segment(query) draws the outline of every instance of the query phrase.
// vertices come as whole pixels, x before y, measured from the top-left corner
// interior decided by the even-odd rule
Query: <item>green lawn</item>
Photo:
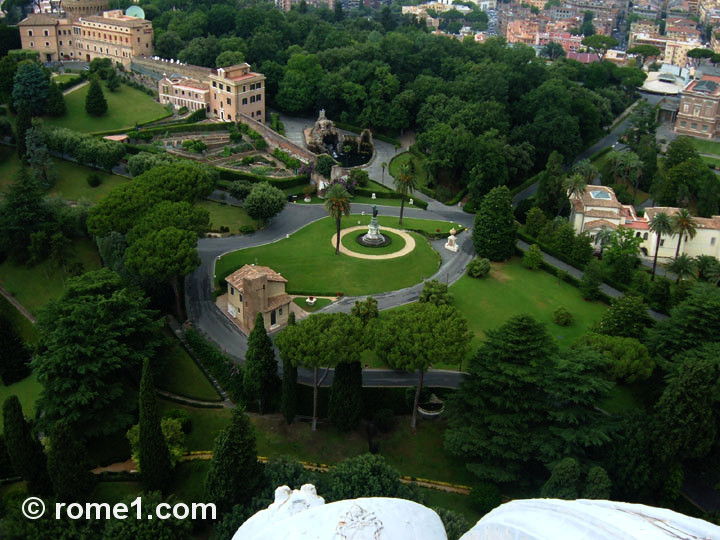
[[[186,444],[188,451],[210,451],[213,449],[214,441],[220,430],[229,424],[231,418],[232,410],[224,408],[203,408],[189,407],[159,398],[158,402],[161,415],[171,409],[181,409],[186,411],[191,415],[192,421],[191,430],[186,439]]]
[[[27,309],[34,315],[49,301],[59,297],[64,287],[64,280],[69,277],[66,272],[56,268],[47,260],[35,266],[19,265],[10,260],[6,260],[0,266],[0,284],[6,289]],[[68,267],[76,262],[82,263],[85,272],[101,268],[101,261],[95,243],[88,239],[74,240],[70,250],[71,254]]]
[[[108,110],[106,114],[100,117],[92,117],[85,110],[85,100],[90,84],[79,88],[65,96],[67,112],[62,118],[44,118],[45,125],[64,127],[82,132],[95,132],[126,128],[132,129],[136,123],[146,123],[169,116],[165,108],[147,94],[122,83],[116,92],[111,92],[102,84],[104,94],[108,104]]]
[[[221,203],[207,200],[198,203],[196,206],[204,209],[208,211],[210,215],[211,230],[215,231],[219,231],[220,227],[228,227],[231,233],[238,233],[241,226],[246,225],[256,227],[256,222],[251,218],[247,214],[242,208]]]
[[[419,186],[427,186],[429,179],[428,174],[421,161],[419,158],[410,152],[404,152],[395,156],[390,162],[386,173],[389,173],[393,178],[397,175],[401,166],[410,162],[413,164],[417,180]]]
[[[720,167],[720,159],[706,156],[701,156],[702,160],[709,165],[712,165],[716,167],[716,168]]]
[[[331,303],[331,300],[327,298],[317,298],[314,304],[310,305],[306,303],[306,297],[298,297],[293,299],[294,303],[304,310],[311,313],[317,311]]]
[[[127,178],[97,170],[65,160],[53,158],[58,179],[50,194],[74,201],[86,200],[92,203],[96,203],[105,196],[115,187],[130,180]],[[16,173],[21,166],[15,149],[2,146],[0,150],[0,189],[6,189],[13,181]],[[86,179],[91,172],[97,174],[101,179],[101,184],[97,187],[93,188],[88,185]]]
[[[590,325],[600,319],[608,307],[600,302],[588,302],[582,298],[577,288],[542,270],[530,270],[522,266],[519,258],[515,257],[506,263],[493,263],[491,273],[486,278],[480,279],[464,276],[449,288],[454,296],[454,304],[468,320],[470,329],[474,333],[473,348],[477,347],[485,335],[486,330],[496,328],[504,324],[509,317],[519,314],[528,314],[545,324],[551,335],[558,339],[560,347],[566,348],[587,331]],[[557,326],[552,320],[553,311],[561,306],[567,308],[574,316],[574,323],[567,327]]]
[[[713,141],[691,137],[689,138],[693,145],[699,153],[720,155],[720,142]]]
[[[395,233],[386,231],[382,231],[383,235],[391,239],[391,243],[382,247],[368,247],[360,244],[356,240],[358,236],[366,234],[367,230],[360,230],[348,233],[341,239],[341,244],[346,248],[355,252],[373,255],[378,255],[394,253],[404,248],[406,243],[402,237]]]
[[[337,256],[331,242],[336,227],[328,217],[303,228],[286,239],[267,245],[236,251],[221,257],[215,264],[216,283],[221,285],[225,277],[245,264],[256,264],[269,266],[288,279],[287,292],[291,294],[313,294],[319,296],[333,296],[338,292],[351,296],[384,292],[404,288],[420,282],[437,271],[440,261],[439,256],[422,236],[416,235],[416,249],[406,256],[385,260],[372,260],[360,259],[341,254]],[[450,223],[407,219],[406,227],[420,227],[430,231],[434,228],[450,228]],[[370,216],[355,216],[343,219],[343,227],[369,223]],[[380,223],[396,227],[396,219],[385,217]]]
[[[35,373],[23,380],[15,383],[9,386],[0,385],[0,403],[4,403],[5,399],[14,394],[18,397],[22,406],[24,414],[27,418],[35,418],[35,404],[42,389],[42,385],[37,380]],[[0,414],[0,430],[2,430],[3,424],[2,416]]]
[[[66,82],[79,76],[76,74],[53,74],[52,79],[55,83],[61,83]]]
[[[166,333],[169,345],[163,348],[161,360],[164,364],[163,368],[156,378],[155,383],[158,388],[183,396],[194,399],[208,401],[221,401],[221,397],[179,341],[168,330]]]
[[[39,339],[39,332],[36,326],[31,322],[10,303],[4,296],[0,295],[0,314],[8,319],[26,343],[33,345],[37,343]]]
[[[642,404],[637,392],[638,389],[626,384],[616,384],[607,399],[600,403],[599,407],[603,410],[611,414],[618,414],[641,408]]]

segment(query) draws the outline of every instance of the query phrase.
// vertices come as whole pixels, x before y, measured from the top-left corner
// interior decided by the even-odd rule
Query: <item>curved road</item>
[[[308,224],[328,215],[322,205],[288,204],[280,215],[273,219],[268,227],[251,235],[220,238],[204,238],[198,241],[198,252],[202,263],[186,280],[186,305],[189,319],[193,321],[195,327],[235,361],[243,362],[246,350],[246,338],[215,305],[212,296],[214,263],[219,256],[230,251],[271,243],[282,239]],[[433,241],[433,245],[442,257],[441,267],[432,278],[451,283],[460,278],[474,253],[470,234],[468,230],[457,237],[461,248],[456,254],[443,249],[444,240]],[[415,386],[417,375],[400,371],[371,369],[363,371],[363,385],[368,386]],[[406,209],[403,215],[410,217],[449,220],[469,228],[472,224],[474,216],[464,212],[460,208],[443,206],[440,212]],[[422,283],[405,289],[374,295],[381,310],[416,301],[422,287]],[[431,370],[425,375],[425,383],[429,386],[457,387],[463,375],[455,371]],[[325,312],[349,312],[356,300],[363,297],[345,297],[320,311]],[[373,207],[363,204],[352,204],[352,212],[357,214],[363,211],[369,213]],[[399,216],[399,208],[382,206],[381,215]],[[311,383],[311,372],[299,370],[299,382]],[[329,385],[332,380],[332,370],[324,384]]]

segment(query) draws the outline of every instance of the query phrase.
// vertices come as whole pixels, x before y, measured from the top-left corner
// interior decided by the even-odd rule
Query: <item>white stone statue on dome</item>
[[[377,497],[347,500],[326,504],[323,498],[317,495],[313,485],[306,484],[299,490],[292,490],[284,485],[275,490],[275,500],[268,508],[257,513],[244,523],[234,535],[232,540],[448,540],[440,517],[435,512],[417,503],[401,499]]]

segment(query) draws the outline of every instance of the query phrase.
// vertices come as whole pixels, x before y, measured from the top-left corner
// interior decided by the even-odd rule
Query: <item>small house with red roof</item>
[[[285,291],[286,278],[268,267],[247,264],[225,278],[227,289],[227,312],[237,325],[248,332],[253,329],[257,313],[262,313],[267,331],[275,330],[287,324],[290,307],[291,298]]]

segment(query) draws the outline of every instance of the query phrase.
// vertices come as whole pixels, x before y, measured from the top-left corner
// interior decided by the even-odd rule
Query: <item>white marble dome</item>
[[[324,499],[318,496],[313,485],[308,484],[294,491],[284,485],[275,490],[275,501],[268,508],[257,513],[242,525],[234,535],[233,540],[421,540],[448,540],[441,520],[435,512],[417,503],[401,499],[387,498],[362,498],[325,504]]]

